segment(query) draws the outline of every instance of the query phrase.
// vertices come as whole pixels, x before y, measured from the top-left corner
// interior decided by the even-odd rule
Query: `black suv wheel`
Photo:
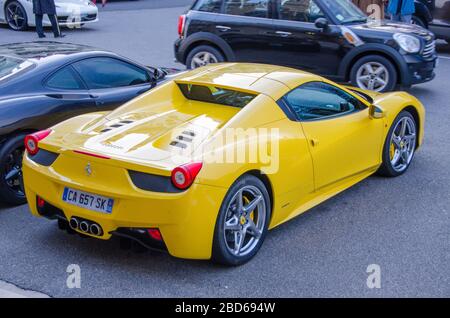
[[[188,69],[193,69],[213,63],[218,63],[226,61],[224,57],[220,51],[213,47],[208,45],[200,45],[191,50],[188,54],[186,61],[186,65]]]
[[[351,70],[350,74],[350,78],[352,85],[363,89],[379,92],[384,92],[391,91],[396,87],[398,75],[395,66],[389,60],[382,56],[378,55],[369,55],[363,57],[356,61]]]

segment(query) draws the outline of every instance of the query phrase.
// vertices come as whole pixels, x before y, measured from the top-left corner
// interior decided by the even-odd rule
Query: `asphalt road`
[[[423,102],[427,110],[425,144],[416,155],[409,171],[401,177],[394,179],[371,177],[334,198],[270,232],[257,257],[247,264],[238,268],[222,268],[203,261],[189,261],[176,259],[164,254],[149,252],[139,254],[121,250],[115,240],[104,242],[66,234],[58,230],[55,223],[31,217],[26,206],[12,208],[0,206],[0,279],[26,289],[61,297],[101,296],[106,297],[210,297],[220,296],[241,297],[310,297],[314,296],[339,297],[351,296],[356,297],[450,297],[450,131],[448,127],[450,116],[450,59],[444,53],[434,81],[412,88],[410,92]],[[91,44],[120,52],[147,64],[173,66],[172,43],[176,36],[176,19],[185,7],[120,11],[124,3],[118,3],[118,11],[103,11],[100,23],[75,31],[68,31],[67,41]],[[0,43],[17,42],[36,39],[33,32],[19,33],[0,28]],[[368,264],[378,264],[381,270],[381,289],[369,289],[366,285]],[[78,264],[81,269],[81,288],[68,289],[66,267],[71,264]],[[450,49],[441,48],[448,53]]]

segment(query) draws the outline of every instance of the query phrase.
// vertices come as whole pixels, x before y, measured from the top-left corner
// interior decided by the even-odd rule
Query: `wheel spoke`
[[[368,89],[370,90],[374,90],[374,86],[375,82],[372,80],[370,80],[368,84]]]
[[[372,74],[374,72],[373,68],[371,64],[366,64],[365,66],[365,70],[370,74]]]
[[[250,203],[243,207],[243,211],[245,215],[247,215],[251,213],[257,206],[262,199],[262,197],[263,196],[259,195],[255,197]]]
[[[406,131],[406,125],[407,127],[406,119],[402,119],[401,124],[399,136],[402,138],[405,137]]]
[[[200,66],[201,64],[202,66],[202,61],[199,57],[195,57],[193,60],[193,61],[195,64]]]
[[[21,170],[16,167],[15,167],[7,173],[4,178],[5,181],[9,181],[14,178],[18,176]]]
[[[206,52],[204,55],[203,60],[204,62],[209,63],[211,58],[210,54]]]
[[[404,150],[406,151],[402,151],[401,153],[401,157],[404,164],[408,164],[409,155],[408,151]]]
[[[251,219],[248,220],[248,224],[247,233],[248,233],[252,236],[258,239],[260,238],[262,233],[260,232],[262,231],[258,230],[253,220]]]
[[[396,148],[396,149],[400,149],[401,147],[401,139],[400,137],[395,135],[394,133],[393,136],[392,140]]]
[[[234,234],[234,252],[237,256],[238,255],[242,247],[244,240],[245,236],[245,232],[243,231],[236,231]]]
[[[225,222],[225,230],[235,231],[239,231],[241,229],[239,224],[239,220],[237,216],[235,214],[232,218]]]
[[[375,82],[377,82],[383,86],[387,84],[386,83],[382,78],[378,77],[376,79],[375,77]]]

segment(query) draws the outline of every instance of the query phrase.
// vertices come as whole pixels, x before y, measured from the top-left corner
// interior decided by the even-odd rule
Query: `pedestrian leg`
[[[42,23],[43,19],[43,15],[39,14],[35,14],[35,17],[36,31],[39,37],[40,38],[44,38],[45,36]]]
[[[55,39],[57,37],[61,37],[61,33],[58,22],[56,16],[57,15],[48,15],[50,22],[51,22],[52,28],[54,35]]]

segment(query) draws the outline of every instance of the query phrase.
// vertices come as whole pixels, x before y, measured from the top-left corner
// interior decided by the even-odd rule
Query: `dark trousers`
[[[43,25],[42,23],[43,19],[43,15],[41,14],[35,14],[36,30],[39,36],[43,36],[44,34]],[[49,14],[48,16],[51,23],[53,32],[55,37],[59,36],[60,35],[60,31],[56,15],[53,15]]]

